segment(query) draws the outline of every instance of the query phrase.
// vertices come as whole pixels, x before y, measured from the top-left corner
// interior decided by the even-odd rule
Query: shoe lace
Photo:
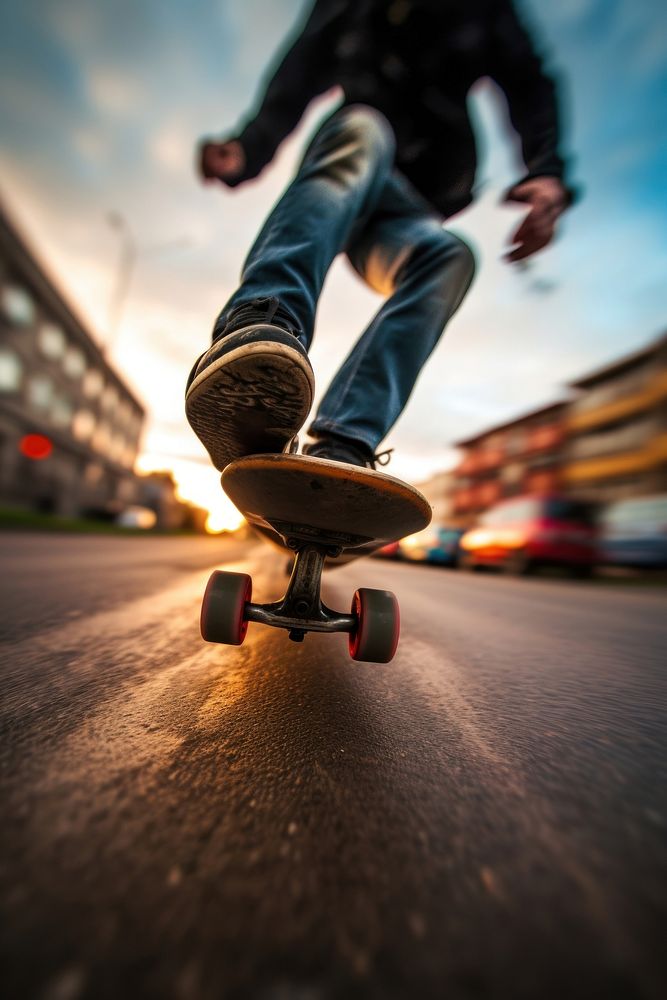
[[[271,297],[263,299],[257,299],[241,305],[232,310],[225,324],[227,328],[232,324],[236,327],[253,322],[268,322],[276,321],[280,326],[285,328],[296,337],[300,334],[300,329],[289,312],[284,308],[277,297]]]
[[[382,467],[386,466],[390,462],[392,454],[394,450],[392,447],[384,451],[374,454],[372,460],[374,465],[378,465]]]

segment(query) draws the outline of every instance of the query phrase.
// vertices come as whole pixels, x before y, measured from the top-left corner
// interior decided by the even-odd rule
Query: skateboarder
[[[204,140],[199,151],[202,177],[234,187],[257,176],[273,158],[280,143],[294,130],[312,99],[338,84],[343,93],[342,105],[321,125],[305,152],[295,178],[267,220],[245,262],[241,285],[223,308],[214,326],[213,344],[195,363],[186,388],[186,415],[219,470],[241,455],[282,450],[302,427],[312,404],[314,381],[308,355],[318,300],[327,271],[337,254],[344,252],[362,279],[387,299],[335,376],[308,430],[314,441],[303,450],[309,455],[375,468],[378,446],[403,410],[420,371],[468,289],[475,265],[467,244],[443,228],[444,220],[471,203],[475,169],[474,138],[466,107],[467,92],[480,77],[491,76],[506,94],[511,121],[520,139],[524,174],[507,192],[507,199],[525,203],[529,211],[513,237],[507,260],[518,261],[545,247],[552,240],[557,219],[571,201],[558,148],[559,130],[555,88],[509,0],[315,0],[305,25],[271,78],[256,113],[228,138]]]

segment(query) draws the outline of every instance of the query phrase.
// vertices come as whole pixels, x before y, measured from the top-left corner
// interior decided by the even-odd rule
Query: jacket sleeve
[[[493,0],[490,63],[490,75],[499,85],[507,97],[510,119],[520,138],[527,173],[522,180],[540,176],[553,176],[565,181],[566,164],[559,150],[561,128],[555,83],[545,71],[542,62],[531,38],[520,21],[511,0]],[[569,190],[571,201],[575,192]]]
[[[269,82],[264,84],[263,95],[253,116],[245,121],[235,137],[240,141],[246,155],[246,170],[236,183],[253,178],[271,161],[280,143],[294,130],[311,100],[331,87],[335,81],[335,51],[337,34],[347,5],[346,0],[316,0],[305,23],[296,39],[291,39],[286,52],[269,71]]]

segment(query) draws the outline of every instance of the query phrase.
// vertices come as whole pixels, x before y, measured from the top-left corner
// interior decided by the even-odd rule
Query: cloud
[[[145,89],[138,79],[132,77],[126,70],[111,66],[106,66],[95,65],[88,70],[86,81],[89,99],[97,111],[114,116],[126,116],[131,115],[135,117],[139,114],[146,99]]]
[[[268,4],[263,0],[244,0],[244,4],[232,3],[223,3],[225,27],[233,36],[234,73],[238,74],[256,90],[259,84],[259,74],[283,49],[311,6],[311,0],[273,0]],[[248,29],[249,25],[261,26],[261,31]]]
[[[75,51],[82,52],[92,39],[101,36],[103,28],[100,20],[104,18],[104,4],[96,4],[82,3],[77,0],[59,0],[58,4],[48,3],[33,3],[35,10],[63,45]]]
[[[109,137],[106,131],[98,127],[87,125],[80,125],[73,128],[69,134],[73,149],[88,163],[98,168],[104,164],[108,158],[110,148]]]
[[[663,10],[662,15],[663,19],[662,26],[658,23],[655,30],[644,30],[635,50],[634,63],[638,72],[649,78],[657,77],[665,81],[667,62],[667,19]]]
[[[194,170],[194,153],[192,137],[190,128],[181,121],[172,119],[163,122],[158,128],[151,131],[147,143],[149,155],[157,168],[179,175],[187,172],[188,177],[192,177]]]
[[[550,20],[564,23],[568,25],[577,25],[583,20],[589,17],[599,6],[600,0],[559,0],[550,12]],[[521,6],[528,7],[526,0],[522,0]]]

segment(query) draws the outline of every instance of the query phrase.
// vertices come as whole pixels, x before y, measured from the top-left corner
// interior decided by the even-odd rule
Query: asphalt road
[[[2,536],[2,683],[0,927],[3,995],[11,1000],[114,1000],[133,996],[177,1000],[331,1000],[335,998],[662,998],[665,994],[667,851],[667,592],[550,580],[518,580],[367,560],[333,572],[326,583],[326,602],[345,611],[357,585],[390,587],[401,600],[404,636],[395,661],[383,667],[349,661],[343,636],[309,636],[302,646],[290,643],[285,633],[254,625],[240,649],[206,645],[198,638],[198,607],[208,572],[216,563],[255,574],[255,599],[274,599],[283,585],[283,562],[267,548],[204,540]]]

